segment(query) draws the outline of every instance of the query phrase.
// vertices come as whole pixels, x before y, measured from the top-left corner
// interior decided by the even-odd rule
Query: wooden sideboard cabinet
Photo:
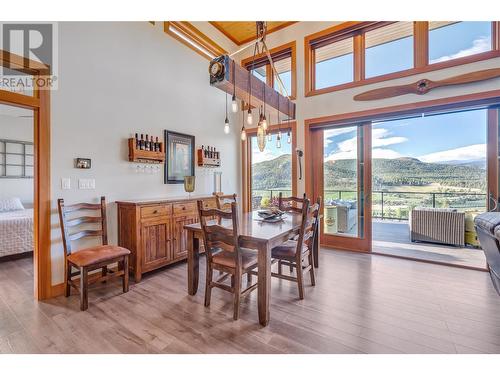
[[[187,255],[187,235],[183,225],[194,223],[199,221],[197,209],[197,200],[203,200],[205,208],[216,208],[215,196],[188,199],[170,199],[150,201],[146,200],[130,201],[117,201],[118,221],[118,243],[131,251],[130,268],[137,283],[141,280],[142,274],[179,261],[186,259]]]

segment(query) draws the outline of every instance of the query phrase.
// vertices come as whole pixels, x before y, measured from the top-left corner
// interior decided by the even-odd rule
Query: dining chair
[[[297,240],[289,240],[282,244],[273,248],[271,251],[272,263],[278,262],[278,273],[272,272],[271,276],[291,281],[298,283],[299,298],[304,300],[304,274],[309,271],[312,286],[315,286],[315,280],[313,254],[313,246],[318,226],[321,201],[319,197],[314,205],[310,205],[306,198],[302,206],[302,220]],[[291,270],[296,267],[296,277],[289,275],[283,275],[282,268],[283,265],[289,265]],[[307,266],[303,263],[307,257]]]
[[[207,266],[206,271],[205,304],[206,308],[210,305],[212,288],[217,287],[233,294],[233,303],[234,305],[233,316],[234,321],[239,318],[240,306],[240,299],[245,296],[253,290],[257,288],[257,283],[251,285],[251,277],[248,278],[248,285],[246,289],[242,291],[242,277],[246,272],[247,276],[253,269],[257,267],[257,251],[239,247],[238,216],[236,202],[231,202],[230,211],[226,211],[218,209],[203,209],[203,201],[198,200],[198,208],[202,233],[206,254],[206,262]],[[215,280],[213,280],[213,271],[216,270],[224,272]],[[222,219],[231,220],[231,226],[225,226],[221,225]],[[222,282],[231,276],[231,284],[228,285]],[[216,218],[215,222],[211,220],[214,216]]]
[[[237,194],[230,194],[226,195],[219,193],[214,193],[214,194],[216,198],[216,205],[217,209],[221,210],[230,210],[231,208],[231,203],[236,203],[237,201]]]
[[[278,202],[278,207],[281,211],[285,211],[298,213],[302,213],[302,208],[306,199],[306,195],[305,192],[302,198],[290,196],[291,197],[284,197],[282,196],[282,192],[279,193]]]
[[[70,297],[72,286],[80,292],[80,307],[82,311],[88,309],[88,288],[90,284],[100,281],[106,281],[113,278],[122,277],[122,286],[124,294],[129,290],[129,259],[130,251],[125,248],[107,244],[106,207],[105,197],[101,197],[99,204],[81,203],[66,206],[63,199],[58,199],[58,209],[63,243],[65,263],[65,296]],[[87,237],[101,237],[101,245],[75,250],[72,246],[72,242]],[[89,278],[89,272],[101,269],[100,276]],[[81,211],[97,214],[92,216],[76,215]],[[118,262],[118,270],[109,270],[108,266]],[[72,280],[76,276],[80,276],[79,280]],[[76,228],[73,232],[69,233],[71,228]],[[94,229],[88,229],[90,225]],[[96,225],[100,229],[95,229]],[[73,268],[77,269],[73,273]]]

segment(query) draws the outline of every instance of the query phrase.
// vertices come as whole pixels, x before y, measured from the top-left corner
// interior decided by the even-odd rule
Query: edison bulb
[[[281,140],[278,138],[277,137],[276,148],[281,148]]]
[[[241,141],[246,141],[247,137],[245,128],[243,127],[241,131]]]
[[[247,123],[248,125],[252,125],[253,121],[253,117],[252,114],[251,109],[249,109],[247,115]]]
[[[238,105],[235,95],[233,95],[232,100],[232,112],[234,113],[238,112]]]
[[[262,124],[263,129],[266,130],[268,129],[268,126],[266,117],[264,115],[263,119]]]
[[[230,132],[229,121],[227,118],[225,119],[224,132],[225,134],[229,134]]]

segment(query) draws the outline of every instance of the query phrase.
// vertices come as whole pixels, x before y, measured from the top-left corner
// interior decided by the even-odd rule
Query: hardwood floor
[[[313,288],[306,282],[305,300],[299,301],[295,283],[272,279],[271,323],[265,328],[258,324],[256,292],[242,301],[240,321],[232,321],[232,295],[221,290],[213,290],[211,308],[203,307],[204,275],[200,277],[200,291],[193,297],[187,295],[185,262],[147,275],[139,284],[132,284],[129,293],[123,294],[116,282],[98,285],[89,292],[89,309],[83,312],[79,310],[78,296],[62,297],[42,302],[32,301],[32,260],[23,259],[0,264],[0,352],[5,353],[500,353],[500,298],[493,289],[487,273],[382,256],[323,250],[320,258],[321,266],[317,273],[317,286]],[[204,257],[200,268],[204,270]]]

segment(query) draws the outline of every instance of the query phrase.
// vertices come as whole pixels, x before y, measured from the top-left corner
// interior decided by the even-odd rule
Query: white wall
[[[309,97],[304,97],[304,36],[326,29],[340,22],[299,22],[267,36],[266,41],[269,48],[273,48],[295,40],[297,45],[297,98],[296,102],[297,126],[297,147],[304,149],[304,119],[352,112],[429,100],[500,89],[500,78],[473,84],[437,89],[421,96],[413,95],[406,95],[388,99],[364,102],[357,102],[352,99],[354,95],[374,88],[411,83],[423,78],[434,80],[445,78],[459,74],[485,69],[500,67],[500,58],[493,59],[441,70],[355,88]],[[298,194],[303,194],[305,186],[303,180],[298,182]],[[251,55],[252,51],[247,51],[235,57],[241,59]]]
[[[239,192],[239,139],[236,131],[227,136],[223,132],[225,94],[209,85],[208,60],[163,32],[163,24],[152,25],[146,22],[71,23],[59,23],[59,89],[52,94],[52,151],[51,160],[53,212],[52,219],[52,283],[56,284],[63,281],[63,255],[56,209],[57,199],[62,197],[68,202],[95,201],[103,194],[108,200],[108,226],[110,243],[117,243],[116,200],[186,196],[182,185],[163,185],[163,174],[137,174],[134,170],[135,165],[127,161],[128,152],[127,141],[135,132],[162,136],[164,129],[195,135],[197,146],[212,145],[222,152],[222,189],[228,193]],[[213,170],[197,168],[196,194],[212,194]],[[92,158],[92,170],[73,169],[73,160],[77,157]],[[78,190],[78,178],[96,178],[96,190]],[[60,177],[70,177],[72,186],[70,190],[61,190]]]
[[[23,109],[5,105],[0,105],[0,138],[22,141],[33,142],[33,118],[21,117],[22,116],[33,116],[32,111],[27,109]],[[25,207],[32,207],[34,195],[34,179],[16,178],[14,179],[0,179],[0,198],[19,197]],[[13,162],[21,161],[20,157],[11,156],[7,160]],[[5,156],[0,154],[0,164],[4,161]],[[11,149],[10,151],[20,152],[21,149],[17,150]],[[17,167],[11,169],[17,172]]]

